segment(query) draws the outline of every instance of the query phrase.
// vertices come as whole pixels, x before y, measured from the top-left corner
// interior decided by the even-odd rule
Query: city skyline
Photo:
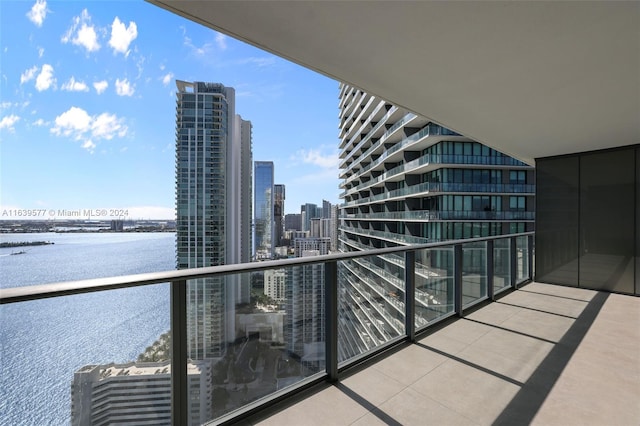
[[[199,81],[218,81],[237,90],[238,113],[253,121],[254,159],[276,163],[275,181],[287,186],[286,214],[296,212],[309,191],[333,202],[338,202],[338,159],[336,114],[338,101],[338,83],[325,77],[143,2],[127,2],[125,8],[112,3],[37,2],[2,2],[0,49],[2,68],[0,113],[1,189],[0,219],[66,219],[57,215],[58,211],[85,209],[127,210],[129,218],[173,219],[174,105],[176,80]],[[38,210],[38,216],[13,215],[16,210]],[[153,30],[158,24],[167,29],[159,39]]]

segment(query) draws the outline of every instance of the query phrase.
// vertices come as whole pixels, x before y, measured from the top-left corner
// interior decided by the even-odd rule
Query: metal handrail
[[[493,240],[509,239],[511,254],[511,287],[516,287],[516,237],[526,236],[528,240],[528,276],[524,280],[531,279],[533,238],[534,232],[513,234],[421,244],[300,258],[168,271],[113,277],[0,289],[0,305],[93,292],[171,282],[170,308],[172,337],[171,380],[171,413],[173,425],[180,426],[189,423],[189,412],[187,366],[187,280],[238,273],[242,273],[321,263],[324,267],[325,303],[325,354],[326,370],[295,385],[267,396],[259,401],[255,401],[213,420],[211,424],[234,424],[238,419],[291,394],[300,388],[322,380],[337,381],[341,369],[370,358],[387,348],[406,340],[414,341],[416,331],[415,294],[415,251],[443,247],[453,247],[455,255],[454,268],[454,282],[455,310],[440,319],[453,315],[462,315],[464,309],[489,298],[493,298]],[[338,364],[338,324],[340,320],[338,308],[338,261],[403,252],[405,256],[405,297],[403,307],[405,311],[405,333],[394,337],[389,335],[386,340],[340,366]],[[462,254],[464,245],[478,242],[486,242],[487,282],[487,294],[474,302],[463,304],[462,293]]]
[[[0,304],[5,304],[102,291],[195,279],[226,275],[237,273],[246,273],[263,270],[322,263],[394,253],[418,250],[505,238],[506,234],[499,236],[454,240],[389,248],[358,251],[309,257],[235,264],[147,273],[72,281],[0,289]],[[509,234],[509,236],[520,236],[533,235],[533,231],[516,234]]]

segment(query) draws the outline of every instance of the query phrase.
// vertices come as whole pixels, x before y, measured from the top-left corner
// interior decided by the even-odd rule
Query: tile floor
[[[531,283],[428,335],[333,385],[326,385],[308,397],[274,413],[247,421],[247,425],[471,425],[503,424],[508,425],[640,425],[640,298],[537,283]]]

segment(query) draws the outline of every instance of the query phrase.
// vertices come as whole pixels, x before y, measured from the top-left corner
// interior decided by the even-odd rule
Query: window
[[[526,197],[522,196],[510,196],[509,199],[509,206],[510,210],[523,211],[525,211],[526,202],[525,204]]]

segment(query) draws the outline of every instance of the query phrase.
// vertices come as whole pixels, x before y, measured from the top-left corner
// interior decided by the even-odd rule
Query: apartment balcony
[[[353,252],[322,256],[164,272],[0,290],[0,304],[30,304],[49,297],[59,301],[62,315],[66,297],[171,282],[171,393],[172,425],[187,425],[192,407],[187,378],[187,282],[200,278],[228,276],[316,264],[323,265],[324,281],[323,353],[296,358],[277,348],[279,355],[258,351],[255,341],[247,340],[235,343],[237,373],[215,387],[229,390],[229,400],[218,406],[214,397],[210,424],[301,424],[343,425],[360,424],[527,424],[634,424],[640,416],[640,330],[634,320],[640,317],[640,298],[532,282],[533,233]],[[246,375],[245,392],[239,384]],[[21,395],[25,400],[38,395]],[[72,377],[60,377],[67,384]]]
[[[418,210],[415,211],[381,212],[352,214],[346,213],[341,216],[342,219],[390,221],[399,221],[408,222],[415,221],[419,222],[434,221],[456,220],[501,221],[535,221],[535,212],[527,211],[440,211]]]

